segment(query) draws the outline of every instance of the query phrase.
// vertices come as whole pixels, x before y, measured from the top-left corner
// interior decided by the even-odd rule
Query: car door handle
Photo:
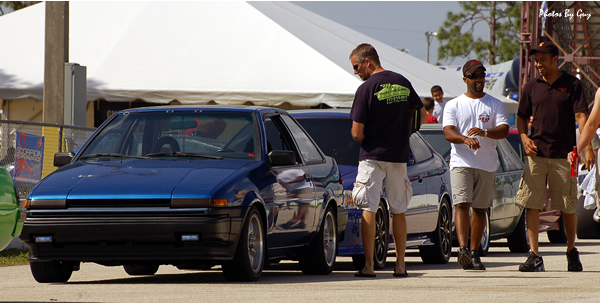
[[[304,179],[306,180],[310,180],[310,174],[306,173],[304,175]]]

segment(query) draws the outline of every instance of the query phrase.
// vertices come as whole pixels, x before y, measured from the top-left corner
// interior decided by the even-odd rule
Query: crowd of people
[[[478,253],[486,222],[487,211],[492,205],[497,158],[496,141],[508,137],[509,125],[506,110],[500,100],[484,92],[486,68],[479,60],[468,60],[461,69],[466,87],[465,93],[451,100],[445,101],[442,87],[436,85],[431,88],[431,97],[419,98],[409,80],[400,74],[383,68],[376,50],[371,44],[360,44],[352,51],[349,58],[354,71],[364,82],[357,90],[350,115],[352,122],[351,134],[361,145],[357,175],[352,197],[357,206],[363,210],[361,232],[365,257],[365,266],[354,274],[358,277],[375,277],[373,255],[375,231],[375,215],[383,182],[392,217],[392,229],[397,259],[393,277],[408,277],[404,261],[407,231],[405,212],[413,194],[406,167],[409,155],[408,143],[415,111],[420,111],[422,123],[441,123],[445,139],[451,143],[450,172],[456,231],[459,244],[457,262],[465,270],[487,270]],[[583,161],[589,170],[597,160],[590,144],[600,124],[600,102],[595,102],[589,118],[581,81],[558,67],[558,49],[551,41],[541,43],[530,50],[529,55],[534,57],[534,65],[540,75],[524,85],[517,113],[517,127],[526,154],[522,179],[517,195],[517,204],[525,209],[527,230],[530,246],[529,257],[518,267],[519,271],[532,272],[545,270],[538,243],[539,213],[544,203],[548,188],[553,209],[562,211],[567,239],[567,271],[583,271],[575,243],[576,234],[577,178],[570,175],[570,164],[578,160],[572,150],[575,145],[579,151],[585,151]],[[580,141],[576,141],[576,125],[581,133]],[[595,99],[600,101],[600,89]]]

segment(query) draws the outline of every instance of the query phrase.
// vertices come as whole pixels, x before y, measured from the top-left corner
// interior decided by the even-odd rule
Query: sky
[[[448,10],[457,13],[462,11],[458,1],[292,1],[292,3],[364,34],[398,49],[408,49],[409,54],[426,62],[427,43],[425,31],[437,32],[445,20]],[[437,61],[437,50],[440,44],[434,37],[430,45],[429,63],[433,64],[440,63],[440,65],[461,65],[465,59],[459,57],[453,61]],[[474,35],[487,41],[489,29],[484,27],[477,27]]]

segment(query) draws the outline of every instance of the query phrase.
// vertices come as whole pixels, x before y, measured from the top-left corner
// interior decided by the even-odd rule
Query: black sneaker
[[[570,271],[579,272],[583,270],[582,263],[580,262],[578,249],[574,248],[571,251],[566,253],[568,262],[568,271]]]
[[[463,269],[472,269],[473,267],[471,255],[469,249],[464,246],[459,248],[458,255],[457,263],[463,267]]]
[[[530,252],[530,253],[525,263],[521,264],[519,267],[519,271],[524,272],[543,272],[546,270],[545,269],[542,257],[535,254],[534,252]]]
[[[482,262],[481,261],[478,251],[471,251],[472,261],[472,268],[470,269],[479,270],[486,270],[486,268]]]

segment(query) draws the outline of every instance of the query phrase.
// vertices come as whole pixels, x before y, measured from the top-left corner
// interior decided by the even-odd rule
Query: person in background
[[[436,117],[432,115],[432,113],[434,108],[434,104],[435,102],[433,98],[429,97],[424,97],[422,103],[423,101],[424,108],[427,114],[427,120],[422,124],[430,124],[439,123]]]
[[[444,110],[446,103],[448,103],[443,100],[444,93],[441,86],[437,85],[436,85],[431,88],[431,95],[435,102],[434,104],[434,108],[432,114],[435,116],[439,123],[443,123],[443,116]]]
[[[558,68],[558,48],[551,41],[545,41],[529,51],[529,55],[534,57],[534,65],[540,76],[530,80],[523,87],[517,114],[517,127],[526,153],[524,170],[520,188],[517,193],[517,204],[526,209],[526,224],[530,247],[530,252],[526,261],[518,266],[521,272],[532,272],[545,271],[543,260],[539,253],[538,237],[540,220],[539,213],[544,205],[546,197],[546,188],[550,189],[551,209],[562,211],[567,240],[567,271],[582,271],[583,267],[579,258],[579,253],[575,246],[577,211],[577,177],[570,177],[570,166],[565,159],[576,144],[576,123],[582,132],[587,121],[587,105],[580,80]],[[594,160],[592,147],[588,145],[585,150],[585,162],[587,167],[592,167]],[[528,122],[532,116],[530,134],[526,133]]]
[[[501,101],[483,92],[485,82],[486,68],[478,60],[468,60],[463,67],[463,80],[466,84],[467,90],[464,94],[447,102],[444,112],[443,129],[446,140],[451,142],[450,171],[453,200],[455,208],[455,219],[456,231],[460,247],[457,262],[466,270],[486,270],[485,266],[481,261],[479,254],[479,248],[486,224],[487,212],[492,205],[495,179],[498,157],[496,149],[497,140],[508,137],[509,126],[505,108]],[[469,226],[471,230],[470,247],[467,246],[469,239]],[[471,208],[473,216],[469,220]]]
[[[412,195],[412,187],[407,175],[407,163],[409,159],[409,139],[412,129],[412,116],[423,107],[421,100],[413,88],[409,80],[397,73],[386,70],[381,66],[379,57],[374,47],[368,44],[359,44],[349,56],[354,72],[365,82],[357,89],[349,117],[352,121],[351,134],[356,141],[361,143],[359,158],[358,171],[352,194],[353,201],[363,210],[362,216],[361,231],[365,260],[365,266],[356,273],[356,277],[375,277],[374,267],[375,225],[375,216],[379,203],[382,186],[385,180],[385,190],[392,219],[392,227],[397,259],[393,277],[408,277],[404,262],[407,234],[405,212]]]

